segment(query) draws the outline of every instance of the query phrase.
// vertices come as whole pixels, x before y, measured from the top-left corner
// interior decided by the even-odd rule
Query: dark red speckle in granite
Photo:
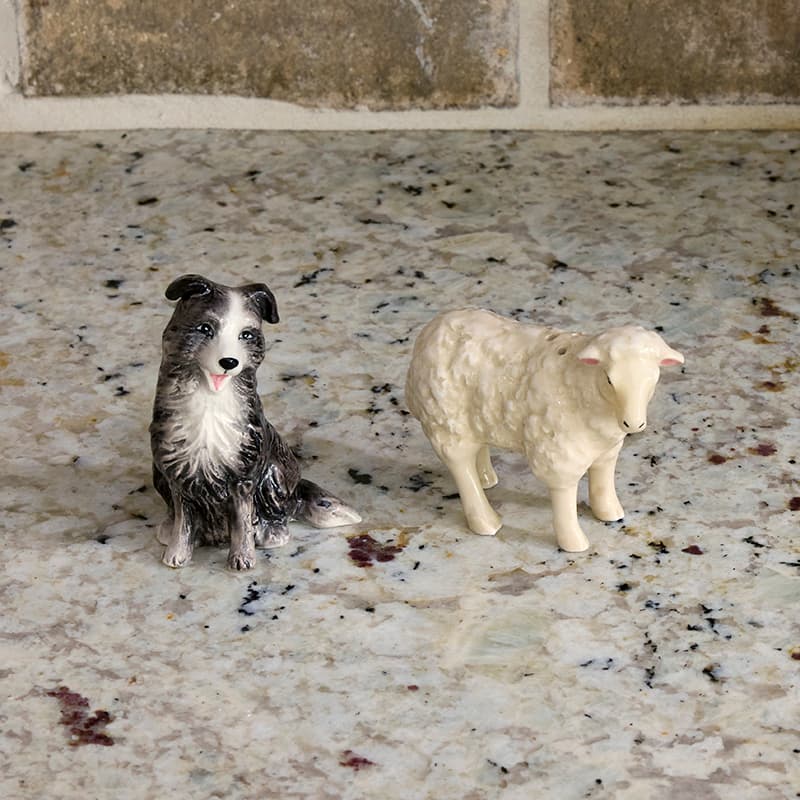
[[[791,652],[791,658],[794,660],[800,661],[800,650],[796,650]]]
[[[358,771],[365,767],[374,766],[375,763],[365,757],[357,755],[350,749],[344,751],[341,755],[339,763],[342,766],[349,767],[356,771]]]
[[[61,709],[61,716],[60,723],[69,729],[70,737],[70,746],[75,746],[92,744],[104,746],[111,746],[115,743],[110,736],[103,732],[105,726],[114,720],[106,710],[97,710],[90,716],[88,712],[89,700],[65,686],[61,686],[56,689],[47,692],[47,696],[57,698]]]
[[[793,315],[781,308],[769,298],[763,297],[758,300],[761,317],[792,317]]]
[[[682,552],[694,555],[701,555],[704,551],[697,545],[691,545],[682,549]]]
[[[788,503],[789,510],[795,511],[800,510],[800,496],[791,497]]]
[[[773,455],[777,452],[777,448],[774,444],[768,443],[761,443],[756,446],[749,448],[749,452],[754,455],[765,456],[769,456]]]
[[[728,460],[725,456],[717,453],[714,453],[708,456],[708,461],[713,464],[718,465],[724,463]]]
[[[395,556],[401,552],[403,548],[398,545],[390,543],[381,543],[377,541],[369,534],[362,534],[348,538],[349,548],[349,556],[355,564],[363,568],[371,567],[374,561],[383,562],[394,560]]]

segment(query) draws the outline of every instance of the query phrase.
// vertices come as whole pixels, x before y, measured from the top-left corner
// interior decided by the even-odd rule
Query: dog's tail
[[[295,494],[297,501],[295,516],[299,519],[305,521],[318,528],[330,528],[361,522],[361,516],[353,509],[342,501],[311,481],[301,479],[295,490]]]

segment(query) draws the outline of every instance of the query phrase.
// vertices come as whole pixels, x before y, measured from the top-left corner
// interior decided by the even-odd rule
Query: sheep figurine
[[[577,520],[577,485],[588,469],[590,506],[595,516],[602,521],[617,521],[625,515],[614,488],[615,463],[626,435],[645,429],[647,407],[660,376],[660,367],[683,364],[683,355],[669,347],[657,333],[633,326],[617,327],[595,336],[513,321],[485,310],[467,309],[442,313],[425,326],[416,340],[405,387],[406,403],[456,482],[468,525],[474,533],[493,536],[503,524],[483,493],[498,482],[490,457],[489,446],[525,453],[532,472],[549,488],[557,543],[564,551],[581,552],[590,545]]]

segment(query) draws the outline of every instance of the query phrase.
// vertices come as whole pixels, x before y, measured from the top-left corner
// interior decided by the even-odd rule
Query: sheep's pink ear
[[[600,363],[601,353],[595,345],[590,343],[577,353],[577,357],[581,363],[589,365],[596,365]]]
[[[669,348],[662,356],[660,362],[660,366],[674,366],[684,364],[684,356],[679,352]]]

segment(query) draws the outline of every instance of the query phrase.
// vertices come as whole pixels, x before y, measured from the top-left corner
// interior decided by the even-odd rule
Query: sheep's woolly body
[[[435,448],[452,441],[475,441],[519,452],[525,452],[534,473],[545,481],[582,475],[597,456],[618,444],[624,437],[610,405],[602,395],[600,381],[607,381],[602,370],[581,363],[576,355],[593,339],[588,335],[515,322],[484,310],[466,309],[442,314],[422,330],[416,343],[407,382],[406,398],[409,409],[419,420]],[[642,345],[649,347],[650,332],[635,328],[623,328],[607,345],[620,352]]]

